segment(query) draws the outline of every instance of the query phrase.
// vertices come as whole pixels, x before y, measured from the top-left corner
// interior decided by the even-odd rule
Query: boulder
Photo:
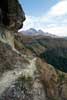
[[[8,28],[9,29],[14,30],[15,31],[19,29],[23,26],[23,22],[25,19],[25,14],[22,7],[21,6],[18,0],[2,0],[0,4],[0,24]]]

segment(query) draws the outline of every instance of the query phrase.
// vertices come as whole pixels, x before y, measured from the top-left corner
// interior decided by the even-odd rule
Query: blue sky
[[[25,29],[25,30],[29,28],[41,29],[46,32],[51,32],[49,33],[55,34],[61,36],[67,36],[67,0],[19,0],[25,12],[26,18],[26,22],[25,20],[23,29]]]
[[[58,0],[20,0],[21,3],[23,7],[26,14],[28,15],[37,16],[41,15],[49,10],[52,6],[58,2]]]

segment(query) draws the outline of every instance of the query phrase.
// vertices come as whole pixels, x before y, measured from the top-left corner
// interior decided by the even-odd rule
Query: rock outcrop
[[[22,27],[23,26],[23,22],[25,19],[25,15],[23,10],[21,6],[18,1],[19,0],[2,0],[0,4],[0,24],[8,28],[9,29],[11,29],[15,31]]]

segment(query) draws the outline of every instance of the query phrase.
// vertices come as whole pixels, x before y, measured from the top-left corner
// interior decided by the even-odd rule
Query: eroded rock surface
[[[4,26],[9,28],[10,29],[15,30],[13,31],[17,30],[23,26],[23,22],[25,19],[25,14],[19,2],[17,1],[19,0],[2,0],[0,4],[0,24]]]

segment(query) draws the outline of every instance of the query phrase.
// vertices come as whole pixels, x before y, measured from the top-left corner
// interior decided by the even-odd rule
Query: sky
[[[22,29],[21,30],[23,29],[24,30],[31,28],[34,28],[38,30],[41,29],[45,32],[47,32],[60,36],[67,36],[67,0],[19,0],[21,5],[22,5],[23,8],[25,13],[26,18],[26,22],[25,20],[24,25]]]

